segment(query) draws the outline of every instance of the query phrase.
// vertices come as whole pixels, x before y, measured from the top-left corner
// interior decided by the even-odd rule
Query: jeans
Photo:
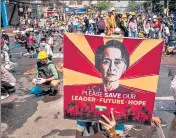
[[[135,32],[129,32],[129,36],[132,37],[137,37],[137,33]]]

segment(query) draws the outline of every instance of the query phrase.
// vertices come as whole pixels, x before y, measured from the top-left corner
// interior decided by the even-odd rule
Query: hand
[[[103,117],[105,121],[99,120],[99,124],[100,122],[104,127],[111,138],[116,138],[116,133],[115,129],[116,123],[115,118],[112,111],[111,112],[111,121],[104,115],[101,116]]]
[[[152,117],[152,119],[151,124],[156,127],[157,125],[158,127],[161,123],[161,121],[159,117]]]
[[[41,78],[37,78],[39,79],[36,79],[36,84],[42,84],[46,82],[46,79]]]

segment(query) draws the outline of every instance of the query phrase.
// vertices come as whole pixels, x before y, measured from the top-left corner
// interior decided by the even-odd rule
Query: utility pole
[[[166,14],[168,18],[169,12],[169,0],[167,0],[167,7]]]

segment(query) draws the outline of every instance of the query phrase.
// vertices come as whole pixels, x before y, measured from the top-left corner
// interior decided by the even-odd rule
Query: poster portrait
[[[128,38],[122,38],[102,36],[97,36],[65,33],[64,38],[64,119],[76,119],[94,121],[101,118],[102,113],[103,114],[110,118],[110,112],[113,111],[116,121],[120,123],[133,123],[150,124],[153,111],[156,91],[158,82],[161,58],[164,41],[161,40]]]

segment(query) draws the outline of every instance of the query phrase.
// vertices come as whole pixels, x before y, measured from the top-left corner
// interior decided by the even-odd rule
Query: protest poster
[[[164,43],[162,40],[150,39],[122,38],[102,36],[97,36],[65,33],[64,36],[64,108],[64,119],[76,119],[94,121],[101,118],[102,113],[103,114],[110,118],[110,113],[112,109],[117,123],[139,123],[149,125],[151,121],[158,81],[162,51]]]

